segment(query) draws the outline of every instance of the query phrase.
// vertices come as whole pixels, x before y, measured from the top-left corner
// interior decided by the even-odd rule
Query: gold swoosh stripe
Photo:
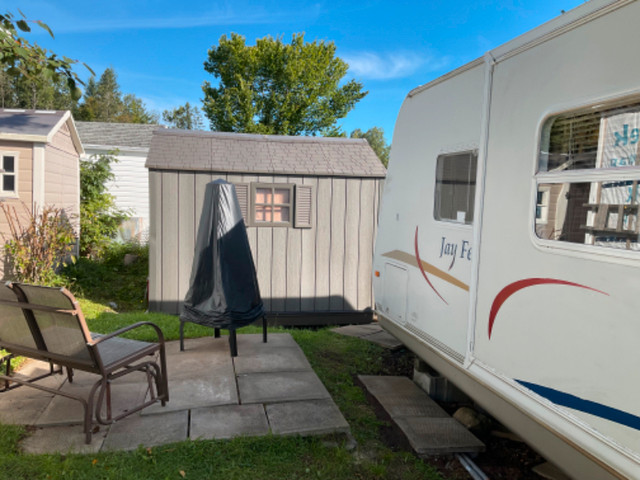
[[[424,271],[442,279],[443,280],[453,285],[466,291],[469,291],[469,286],[451,275],[436,267],[424,261],[420,261]],[[404,263],[411,265],[417,268],[419,267],[415,256],[399,250],[395,250],[383,254],[382,256],[403,262]]]

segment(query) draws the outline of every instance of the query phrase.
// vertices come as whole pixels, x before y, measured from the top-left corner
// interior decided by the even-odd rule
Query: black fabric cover
[[[206,185],[204,204],[197,235],[189,289],[184,300],[184,310],[179,319],[216,328],[237,328],[247,325],[264,316],[263,303],[260,296],[256,273],[245,227],[236,195],[234,185],[222,180],[217,180]]]

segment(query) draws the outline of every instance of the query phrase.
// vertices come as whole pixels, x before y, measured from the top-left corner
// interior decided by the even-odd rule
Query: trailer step
[[[456,420],[447,414],[444,410],[413,382],[409,378],[400,376],[371,376],[359,375],[358,379],[367,391],[384,410],[393,423],[400,429],[415,452],[422,457],[460,453],[477,453],[485,450],[485,445]]]

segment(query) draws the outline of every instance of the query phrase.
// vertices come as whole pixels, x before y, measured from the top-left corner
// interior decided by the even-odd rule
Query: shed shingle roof
[[[151,139],[154,131],[164,127],[155,124],[114,123],[108,122],[89,122],[77,121],[76,126],[83,145],[95,145],[113,147],[128,147],[149,149],[151,143]]]
[[[386,170],[365,139],[283,136],[177,130],[173,129],[162,129],[154,132],[146,164],[148,169],[206,171],[245,173],[362,177],[385,177]]]
[[[4,134],[48,136],[52,130],[61,120],[65,116],[66,111],[25,110],[22,109],[0,109],[0,133]]]

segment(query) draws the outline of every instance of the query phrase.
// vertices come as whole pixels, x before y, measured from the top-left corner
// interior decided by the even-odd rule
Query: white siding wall
[[[108,191],[114,196],[117,208],[128,210],[131,216],[130,220],[121,227],[123,238],[127,239],[134,234],[144,241],[148,241],[149,229],[149,174],[145,166],[148,150],[140,149],[136,151],[120,149],[120,153],[117,156],[118,161],[110,165],[116,178],[107,184]],[[85,154],[82,158],[87,159],[94,155],[107,154],[109,150],[102,148],[97,148],[90,146],[85,146]]]

